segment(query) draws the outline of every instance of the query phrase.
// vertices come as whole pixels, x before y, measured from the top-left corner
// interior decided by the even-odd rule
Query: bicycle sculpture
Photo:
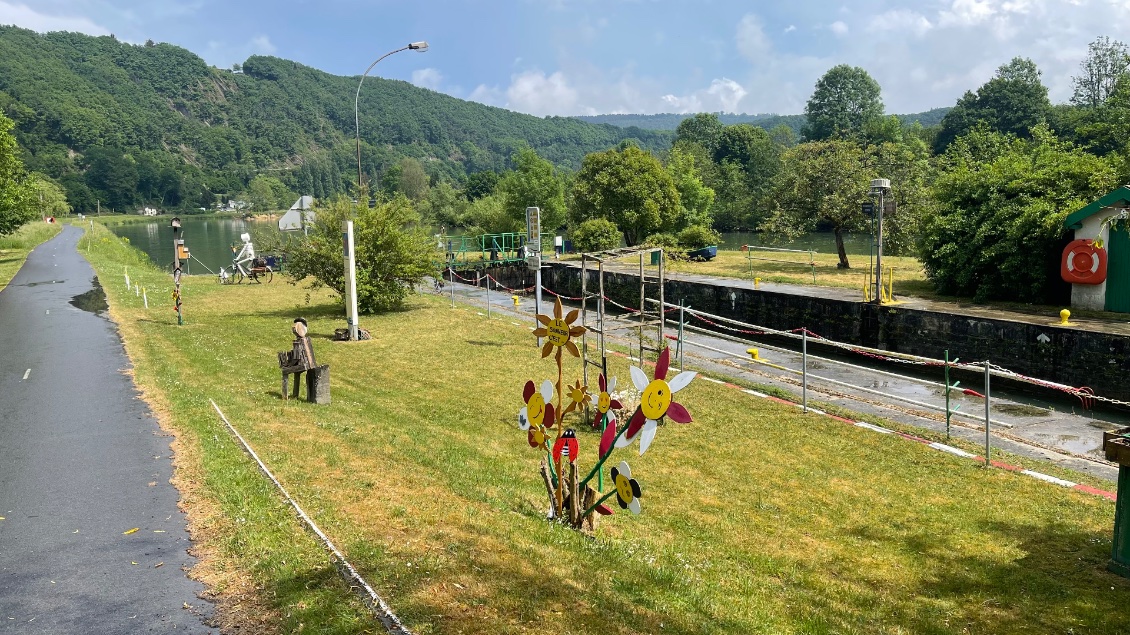
[[[222,267],[219,274],[220,282],[226,284],[233,282],[240,285],[245,278],[258,283],[262,283],[261,277],[267,277],[267,282],[271,282],[273,278],[273,268],[265,257],[255,255],[254,246],[248,233],[244,233],[239,236],[244,243],[237,253],[235,244],[231,248],[236,255],[233,260],[230,274]]]

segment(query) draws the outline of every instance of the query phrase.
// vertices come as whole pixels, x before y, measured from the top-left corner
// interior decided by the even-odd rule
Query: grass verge
[[[545,492],[535,473],[539,457],[515,426],[523,382],[551,376],[526,328],[435,297],[416,297],[406,310],[364,320],[376,339],[359,343],[330,343],[340,310],[323,293],[283,284],[227,286],[189,277],[185,291],[186,326],[177,327],[171,306],[153,299],[149,311],[119,285],[105,285],[143,389],[179,436],[178,473],[212,579],[266,608],[265,624],[280,631],[357,632],[374,629],[316,547],[219,425],[207,402],[214,397],[292,493],[414,630],[420,633],[940,633],[1123,632],[1130,583],[1107,572],[1113,504],[1001,470],[989,470],[916,444],[875,434],[700,380],[678,394],[697,422],[662,426],[648,455],[620,451],[643,486],[643,515],[619,514],[601,523],[594,539],[544,521]],[[333,405],[281,402],[275,352],[290,347],[289,323],[297,314],[309,319],[318,361],[332,365]],[[169,289],[169,279],[99,227],[88,245],[88,256],[105,280],[116,280],[124,266],[148,289]],[[576,419],[584,466],[591,466],[597,439]],[[625,360],[610,360],[621,387],[630,384]]]
[[[18,230],[7,236],[0,236],[0,290],[3,290],[21,268],[29,253],[36,247],[57,235],[61,229],[61,225],[57,223],[47,223],[36,221],[24,225]]]

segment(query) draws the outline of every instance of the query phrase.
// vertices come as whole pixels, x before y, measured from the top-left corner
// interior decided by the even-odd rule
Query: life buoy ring
[[[1075,284],[1097,285],[1105,281],[1107,276],[1107,253],[1105,249],[1096,247],[1092,244],[1092,240],[1080,239],[1069,243],[1064,250],[1061,265],[1061,276],[1064,281]]]

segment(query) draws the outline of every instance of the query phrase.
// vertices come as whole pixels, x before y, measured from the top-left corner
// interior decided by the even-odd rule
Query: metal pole
[[[985,463],[986,467],[991,466],[991,459],[990,455],[991,451],[990,440],[990,363],[986,359],[985,366],[985,452]]]
[[[880,188],[878,193],[877,228],[877,250],[875,263],[876,267],[875,280],[875,288],[876,292],[875,303],[881,305],[883,288],[882,283],[882,266],[883,236],[882,237],[883,228],[884,190]]]
[[[455,309],[455,292],[454,283],[455,279],[453,270],[449,265],[448,269],[449,275],[449,281],[451,300],[451,307]]]
[[[359,126],[359,96],[362,85],[365,78],[375,65],[387,57],[395,53],[407,50],[412,46],[407,46],[387,53],[379,58],[370,65],[362,76],[357,89],[355,97],[355,125],[356,147],[356,153],[358,172],[358,196],[360,200],[362,178]]]
[[[356,265],[353,220],[347,220],[342,222],[345,273],[346,313],[350,340],[355,341],[359,340],[358,325],[358,309],[356,285]]]
[[[946,434],[947,442],[950,442],[951,424],[950,393],[951,392],[950,375],[949,371],[950,367],[948,348],[945,352],[945,405],[946,427]]]
[[[488,321],[491,317],[491,307],[490,296],[491,278],[490,274],[487,274],[486,279],[486,297],[487,313]]]
[[[808,412],[807,407],[807,329],[803,327],[802,332],[802,410],[805,414]]]
[[[679,308],[679,315],[678,338],[677,343],[679,362],[680,371],[685,370],[684,363],[684,351],[685,349],[683,340],[684,338],[684,312],[683,299],[680,299]]]
[[[540,306],[542,299],[542,278],[540,262],[540,250],[539,253],[539,265],[535,273],[535,327],[539,324],[536,319],[536,315],[540,314]],[[540,347],[543,345],[543,338],[538,337],[537,340],[537,346]]]

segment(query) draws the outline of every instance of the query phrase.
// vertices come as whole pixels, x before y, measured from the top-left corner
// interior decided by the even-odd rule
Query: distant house
[[[147,216],[155,216],[159,214],[159,211],[155,208],[147,207],[143,207],[139,212],[140,215]]]
[[[1103,311],[1130,313],[1130,186],[1122,186],[1069,215],[1064,223],[1064,228],[1074,231],[1074,239],[1065,247],[1061,261],[1061,277],[1072,284],[1072,307]]]
[[[220,206],[220,211],[240,211],[250,209],[253,205],[247,201],[232,199],[227,202],[227,203]]]

